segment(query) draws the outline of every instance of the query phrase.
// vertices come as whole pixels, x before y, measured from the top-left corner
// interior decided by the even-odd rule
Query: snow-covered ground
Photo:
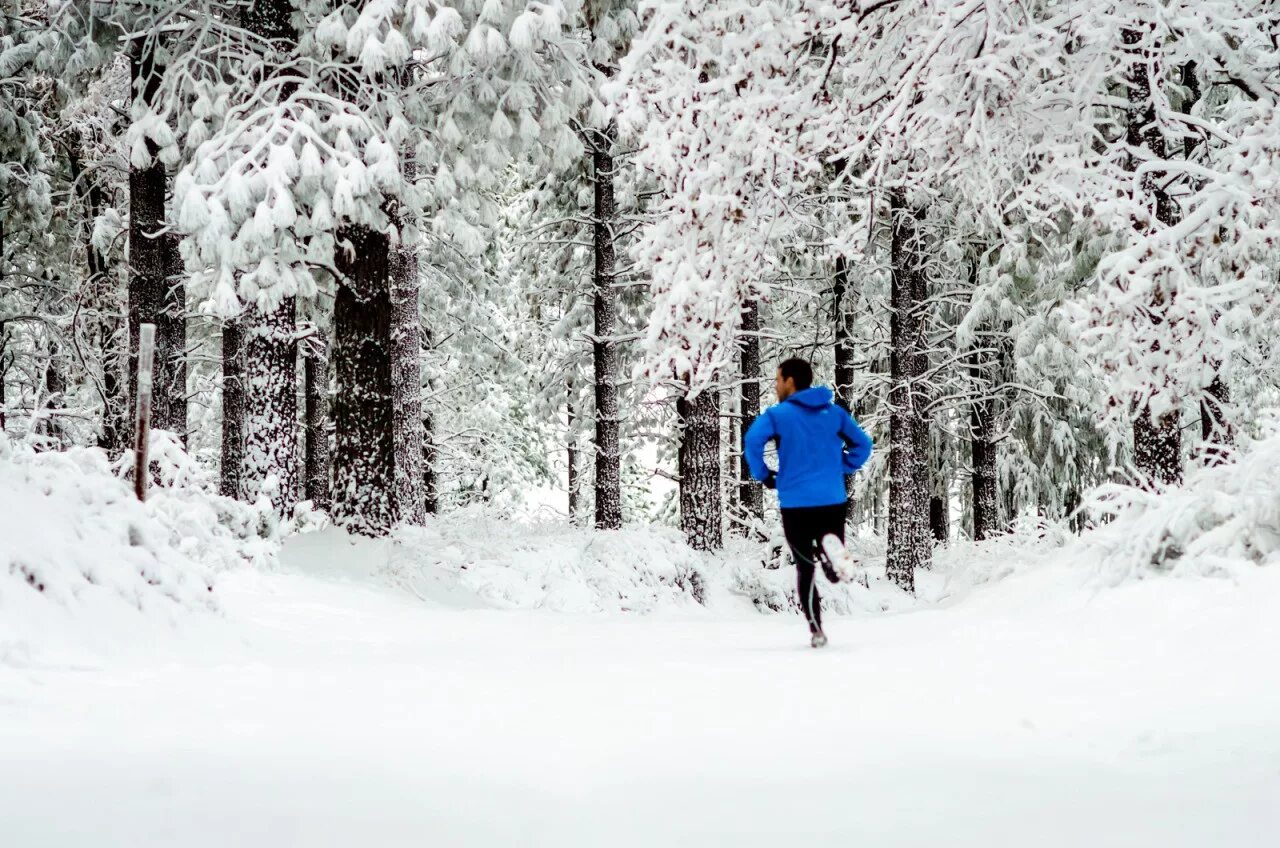
[[[745,599],[717,594],[708,607],[668,606],[647,615],[499,609],[477,594],[415,591],[370,577],[369,548],[332,545],[328,557],[318,555],[316,534],[293,539],[279,571],[229,570],[218,579],[219,613],[196,612],[166,638],[97,659],[0,663],[0,846],[597,846],[1272,846],[1280,843],[1280,568],[1251,568],[1234,580],[1168,576],[1099,589],[1093,569],[1079,563],[1047,564],[912,610],[832,617],[828,650],[810,650],[798,615],[757,613]]]

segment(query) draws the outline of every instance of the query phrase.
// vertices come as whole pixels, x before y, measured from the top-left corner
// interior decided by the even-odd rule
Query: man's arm
[[[762,482],[766,480],[771,472],[767,467],[764,460],[764,448],[768,441],[777,437],[777,433],[773,421],[772,415],[766,412],[756,417],[744,436],[744,452],[752,478]]]
[[[846,474],[852,474],[864,466],[872,454],[873,443],[870,437],[854,420],[850,414],[841,407],[837,407],[840,411],[840,434],[847,444],[847,449],[844,456],[844,466]]]

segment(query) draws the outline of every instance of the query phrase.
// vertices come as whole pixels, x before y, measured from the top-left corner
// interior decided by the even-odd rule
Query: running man
[[[872,453],[872,441],[844,408],[834,404],[831,389],[812,386],[813,374],[810,363],[794,357],[781,363],[776,374],[777,402],[754,420],[744,437],[745,454],[752,476],[778,493],[784,532],[796,566],[799,601],[810,628],[812,647],[823,647],[827,641],[821,625],[820,597],[815,584],[815,566],[820,563],[828,579],[835,584],[840,578],[831,560],[851,561],[843,547],[848,507],[845,478],[863,467]],[[764,445],[775,440],[779,466],[776,473],[765,466]]]

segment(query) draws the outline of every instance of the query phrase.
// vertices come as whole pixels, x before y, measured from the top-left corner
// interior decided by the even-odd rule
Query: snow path
[[[94,669],[0,668],[0,846],[48,846],[684,846],[1272,846],[1280,842],[1280,690],[1274,652],[1280,644],[1280,569],[1261,570],[1243,586],[1220,581],[1156,580],[1090,593],[1062,569],[1007,580],[945,608],[830,622],[831,648],[810,651],[798,617],[757,615],[729,605],[703,614],[599,617],[450,608],[359,582],[295,573],[226,575],[219,585],[227,620],[201,623],[187,639]]]

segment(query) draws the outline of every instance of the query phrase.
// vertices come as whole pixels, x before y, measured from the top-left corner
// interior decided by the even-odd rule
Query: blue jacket
[[[872,452],[872,440],[843,408],[834,404],[832,391],[825,387],[813,387],[797,392],[783,402],[769,408],[753,421],[744,438],[744,451],[752,476],[763,482],[770,472],[764,462],[764,447],[771,440],[776,440],[779,466],[776,480],[780,504],[782,508],[825,506],[843,503],[847,500],[844,477],[857,471],[866,463]]]

